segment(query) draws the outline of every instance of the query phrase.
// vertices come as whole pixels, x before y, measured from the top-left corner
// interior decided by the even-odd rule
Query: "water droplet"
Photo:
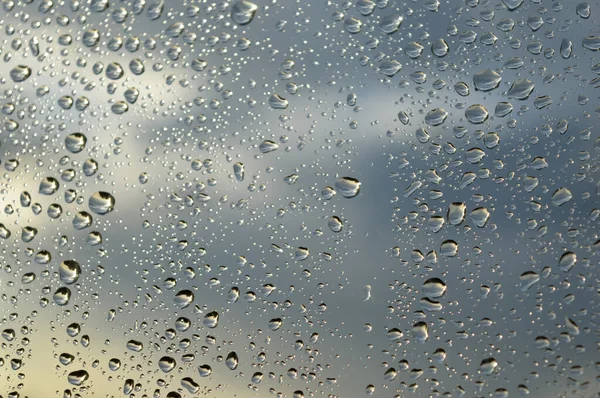
[[[77,213],[73,219],[72,223],[73,227],[77,230],[81,230],[86,228],[92,225],[93,221],[93,220],[92,216],[88,213],[84,211],[81,211]]]
[[[193,303],[194,299],[194,295],[192,291],[188,290],[180,290],[174,297],[174,303],[178,308],[182,309],[186,308]]]
[[[457,94],[464,97],[470,95],[470,90],[468,85],[464,82],[459,82],[454,85],[454,88]]]
[[[17,83],[22,82],[26,80],[31,76],[32,72],[31,68],[25,65],[18,65],[11,70],[9,74],[13,81]]]
[[[387,335],[388,340],[391,342],[395,342],[401,340],[403,337],[403,332],[397,328],[393,328],[393,329],[388,330]]]
[[[80,133],[75,133],[68,135],[65,139],[65,146],[68,151],[72,153],[79,153],[84,149],[87,142],[87,137]]]
[[[572,336],[577,336],[580,334],[580,330],[578,325],[571,319],[567,317],[565,317],[565,326],[568,333]]]
[[[572,198],[572,194],[569,189],[565,188],[566,187],[561,187],[554,192],[551,199],[553,205],[556,206],[561,206],[566,203],[570,201]]]
[[[492,375],[496,369],[498,365],[498,362],[493,358],[487,358],[483,360],[482,360],[480,364],[479,369],[481,373],[487,376]]]
[[[45,195],[52,195],[54,194],[58,191],[59,187],[59,183],[55,178],[51,177],[45,177],[41,182],[39,188],[39,193]]]
[[[564,272],[568,272],[574,267],[577,262],[577,256],[575,253],[568,251],[561,256],[559,262],[559,268]]]
[[[431,48],[434,55],[438,57],[443,57],[447,55],[449,51],[449,46],[447,42],[443,39],[439,38],[441,39],[435,39],[432,44]]]
[[[182,378],[181,383],[182,387],[183,387],[189,392],[192,394],[197,394],[200,390],[201,388],[199,384],[195,382],[192,378],[188,377],[184,377],[186,378]]]
[[[60,306],[64,306],[68,304],[70,300],[71,296],[71,291],[69,288],[65,287],[59,287],[55,292],[53,296],[53,299],[56,304]]]
[[[59,357],[59,361],[62,365],[67,366],[74,362],[75,357],[72,355],[68,353],[61,353]]]
[[[117,358],[111,358],[108,363],[108,366],[111,371],[116,371],[121,368],[121,361]]]
[[[586,36],[583,40],[582,42],[582,46],[587,49],[592,51],[596,51],[600,50],[600,36]]]
[[[412,328],[412,334],[413,336],[418,342],[423,344],[429,337],[428,327],[427,323],[420,321],[416,323],[415,323]]]
[[[524,100],[528,98],[532,92],[535,86],[533,82],[527,79],[519,79],[514,81],[507,93],[507,97],[510,99],[515,99]]]
[[[461,202],[453,202],[449,207],[448,214],[447,219],[448,217],[448,222],[452,225],[457,225],[461,224],[464,220],[466,213],[466,204]]]
[[[212,373],[212,369],[209,365],[205,364],[206,365],[202,365],[198,366],[198,371],[201,377],[207,377],[211,375]]]
[[[288,100],[282,97],[277,94],[272,94],[270,98],[269,99],[269,105],[274,109],[282,110],[287,108],[289,104]]]
[[[232,6],[231,11],[231,17],[234,22],[240,25],[245,25],[250,23],[254,18],[258,8],[257,4],[244,0],[235,2]]]
[[[518,8],[523,4],[524,0],[502,0],[502,1],[509,10],[512,11]]]
[[[459,246],[458,245],[454,240],[446,240],[441,244],[440,249],[440,255],[444,256],[445,257],[453,257],[457,255]]]
[[[479,91],[489,91],[494,89],[498,87],[502,79],[501,75],[495,71],[491,69],[487,69],[476,73],[473,76],[473,81],[475,88]]]
[[[403,20],[402,16],[398,14],[391,14],[381,18],[379,24],[379,29],[383,32],[387,34],[392,34],[398,30]]]
[[[561,56],[563,59],[567,59],[571,57],[572,53],[573,46],[572,41],[566,38],[565,38],[561,41],[560,52]]]
[[[95,213],[100,215],[104,215],[110,212],[114,209],[115,201],[114,197],[110,193],[99,191],[91,195],[88,202],[89,208]]]
[[[239,361],[239,360],[238,356],[236,352],[233,351],[228,354],[226,359],[225,361],[226,365],[230,370],[234,370],[238,367]]]
[[[21,238],[23,242],[30,242],[34,239],[38,232],[39,231],[35,228],[28,226],[27,226],[22,229]]]
[[[587,19],[590,17],[591,13],[591,8],[589,4],[590,3],[582,2],[584,3],[579,3],[576,7],[576,12],[578,16],[582,18]]]
[[[69,285],[77,282],[81,275],[81,266],[77,261],[73,260],[63,260],[59,266],[59,276],[62,283]]]
[[[264,154],[267,153],[275,151],[279,146],[278,144],[271,140],[265,140],[260,144],[259,148],[260,152]]]
[[[445,361],[447,354],[445,350],[441,348],[439,348],[435,350],[435,351],[432,355],[432,359],[437,362],[439,363],[443,363]]]
[[[295,260],[298,261],[303,261],[307,259],[309,257],[310,253],[309,249],[305,247],[298,247],[295,252],[294,255]]]
[[[343,223],[341,219],[339,217],[335,216],[331,216],[328,221],[328,226],[332,231],[337,233],[341,231],[343,227]]]
[[[520,287],[521,291],[526,291],[540,280],[540,276],[536,272],[530,271],[528,271],[520,275],[519,280],[520,278]]]
[[[218,325],[219,320],[219,316],[218,312],[214,311],[205,315],[203,322],[203,325],[209,328],[216,328]]]
[[[73,323],[68,326],[67,326],[66,330],[67,334],[71,337],[76,337],[81,331],[81,325],[77,323]]]
[[[350,198],[357,196],[360,190],[361,183],[357,179],[350,177],[341,177],[336,179],[335,184],[335,189],[345,197]]]
[[[350,33],[355,34],[360,32],[362,28],[362,22],[358,19],[351,17],[349,17],[345,19],[344,24],[344,28]]]
[[[441,279],[437,278],[430,278],[424,282],[422,289],[423,293],[430,298],[435,298],[440,297],[445,294],[447,288],[445,283]]]
[[[471,148],[466,151],[465,156],[468,162],[472,164],[476,164],[480,162],[485,156],[486,154],[482,149],[478,148]]]
[[[379,69],[381,73],[389,77],[392,77],[402,69],[402,66],[398,61],[394,60],[383,60],[379,65]]]
[[[480,207],[473,209],[470,214],[470,217],[477,227],[482,228],[486,225],[488,221],[490,216],[490,212],[484,207]]]
[[[476,124],[480,124],[486,121],[489,115],[489,113],[483,105],[479,104],[473,104],[467,108],[465,112],[465,116],[470,123]]]
[[[240,182],[244,180],[245,171],[245,167],[243,163],[239,162],[237,162],[233,165],[233,169],[236,180]]]
[[[425,117],[425,122],[430,125],[433,126],[437,126],[443,123],[446,119],[448,115],[448,112],[442,108],[437,108],[430,110]]]
[[[445,221],[443,217],[439,216],[433,216],[428,220],[428,225],[431,231],[435,233],[439,232],[443,227],[445,223]]]
[[[274,318],[269,321],[268,326],[271,331],[275,331],[279,329],[280,329],[283,324],[283,320],[280,318]]]
[[[175,368],[176,364],[176,360],[171,357],[167,356],[164,356],[159,359],[158,364],[158,368],[165,373],[167,373],[171,371]]]
[[[371,0],[357,0],[355,4],[356,7],[362,15],[367,16],[371,14],[374,10],[376,6],[375,2]]]
[[[79,370],[69,373],[68,378],[68,382],[73,385],[77,386],[81,386],[83,383],[89,379],[89,374],[87,371],[83,370]]]
[[[126,348],[131,351],[137,352],[141,352],[143,349],[143,345],[141,342],[134,340],[129,340],[126,344]]]

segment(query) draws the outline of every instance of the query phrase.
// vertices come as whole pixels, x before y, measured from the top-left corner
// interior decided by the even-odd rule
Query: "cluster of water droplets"
[[[326,397],[355,396],[591,396],[599,393],[598,298],[600,138],[596,126],[600,112],[596,92],[600,85],[598,3],[524,0],[276,2],[238,0],[220,2],[3,0],[0,5],[1,68],[0,193],[0,342],[0,392],[10,397],[142,396],[147,397],[227,396]]]

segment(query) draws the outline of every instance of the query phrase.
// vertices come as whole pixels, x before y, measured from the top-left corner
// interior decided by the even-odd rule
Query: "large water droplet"
[[[403,21],[403,17],[398,14],[391,14],[381,18],[379,24],[379,28],[383,33],[391,34],[398,30],[400,25]]]
[[[9,74],[13,81],[19,83],[17,82],[22,82],[29,78],[31,76],[32,72],[31,68],[25,65],[18,65],[11,70]]]
[[[510,99],[515,99],[524,100],[528,98],[532,92],[535,86],[533,82],[527,79],[519,79],[514,81],[507,93],[507,97]]]
[[[231,12],[231,17],[233,21],[240,25],[245,25],[250,23],[254,19],[258,6],[250,1],[242,0],[236,2],[232,5]]]
[[[59,266],[59,276],[62,283],[69,285],[77,282],[81,274],[81,269],[80,265],[77,261],[73,260],[64,260]]]
[[[237,356],[236,352],[232,351],[227,356],[225,361],[226,365],[230,370],[234,370],[238,367],[239,361],[238,354]]]
[[[87,142],[87,137],[80,133],[72,133],[65,138],[65,146],[68,151],[72,153],[79,153],[84,149]]]
[[[425,343],[425,342],[429,337],[428,327],[427,323],[420,321],[416,323],[415,323],[412,328],[412,334],[415,339],[420,343]]]
[[[481,91],[489,91],[497,88],[500,83],[502,79],[501,75],[495,71],[491,69],[487,69],[482,71],[478,72],[473,75],[473,82],[476,90]]]
[[[277,94],[272,94],[270,98],[269,99],[269,105],[274,109],[282,110],[287,108],[289,104],[288,100],[282,97]]]
[[[554,192],[551,199],[553,205],[556,206],[560,206],[568,202],[572,199],[572,194],[569,189],[565,188],[566,187],[561,187]]]
[[[275,151],[279,146],[278,144],[271,140],[265,140],[260,144],[259,149],[261,153],[267,153]]]
[[[425,122],[430,125],[433,126],[437,126],[443,123],[446,119],[448,115],[448,112],[442,108],[437,108],[430,110],[425,117]]]
[[[60,306],[64,306],[68,304],[70,300],[71,296],[71,291],[69,288],[65,287],[59,287],[55,292],[53,296],[53,299],[56,304]]]
[[[358,195],[360,191],[360,187],[361,185],[360,181],[354,178],[350,177],[341,177],[335,180],[335,189],[346,198],[352,198]]]
[[[174,297],[174,304],[178,307],[182,309],[187,307],[193,303],[194,299],[194,295],[192,291],[190,290],[180,290]]]
[[[69,373],[68,378],[68,382],[73,385],[77,386],[81,386],[85,381],[89,379],[89,374],[87,371],[83,370],[79,370]]]
[[[441,279],[437,278],[430,278],[424,282],[422,289],[424,294],[431,298],[436,298],[441,296],[445,293],[447,288],[445,283]]]
[[[104,215],[110,212],[114,209],[115,202],[115,198],[108,192],[98,191],[91,195],[88,202],[89,208],[95,213],[100,215]]]
[[[489,115],[489,113],[483,105],[479,104],[473,104],[467,108],[465,112],[465,116],[470,123],[476,124],[480,124],[486,121]]]
[[[41,182],[39,188],[39,193],[45,195],[52,195],[58,191],[59,187],[59,183],[55,178],[51,177],[45,177]]]
[[[164,356],[159,359],[158,364],[158,366],[163,373],[167,373],[171,371],[175,368],[176,364],[176,362],[174,358],[168,356]]]
[[[208,327],[209,328],[215,328],[218,326],[219,318],[219,313],[215,311],[214,311],[205,315],[203,322],[204,326]]]
[[[487,376],[493,374],[498,365],[498,362],[493,358],[487,358],[483,360],[482,360],[480,364],[479,369],[481,373]]]
[[[466,204],[461,202],[454,202],[449,206],[448,215],[448,222],[452,225],[457,225],[461,224],[464,220],[466,213]]]

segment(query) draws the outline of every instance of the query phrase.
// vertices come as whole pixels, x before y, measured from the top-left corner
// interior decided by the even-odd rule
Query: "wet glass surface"
[[[600,72],[600,5],[597,1],[495,0],[383,0],[331,1],[1,0],[0,5],[0,201],[0,397],[365,397],[596,397],[599,393],[600,140],[598,131]]]

